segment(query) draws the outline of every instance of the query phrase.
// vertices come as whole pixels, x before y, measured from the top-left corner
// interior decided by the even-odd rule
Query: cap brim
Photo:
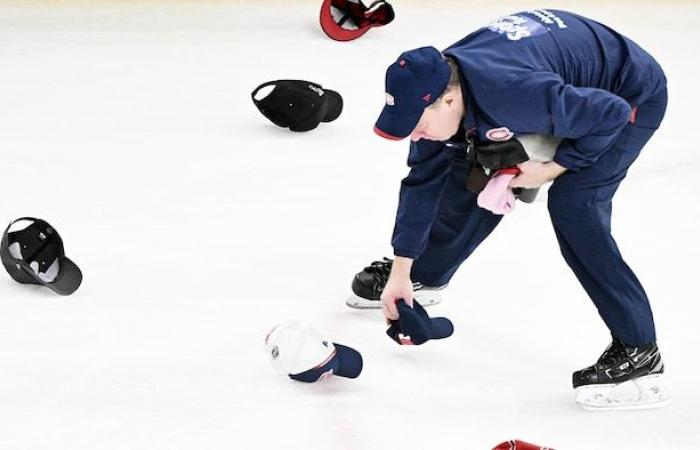
[[[359,352],[349,347],[334,343],[335,351],[329,359],[321,365],[312,369],[296,374],[289,374],[289,377],[295,380],[310,383],[318,381],[325,378],[330,374],[348,378],[356,378],[361,373],[363,365],[362,357]]]
[[[438,318],[430,318],[431,326],[431,339],[441,339],[446,338],[452,335],[454,330],[453,324],[449,319],[442,317]]]
[[[33,275],[40,283],[61,295],[69,295],[76,291],[82,282],[82,273],[78,266],[68,258],[64,256],[59,259],[60,270],[58,276],[51,282],[45,282],[38,277]]]
[[[337,369],[333,372],[336,375],[348,378],[355,378],[359,376],[363,367],[363,360],[361,354],[354,349],[340,344],[334,343],[337,352],[336,356],[338,360]]]
[[[372,27],[368,26],[362,27],[355,30],[344,28],[336,22],[331,10],[332,7],[331,0],[324,0],[321,7],[320,16],[320,25],[325,34],[337,41],[350,41],[358,38],[367,32]]]
[[[397,114],[393,113],[389,110],[390,106],[385,106],[380,115],[375,125],[374,129],[375,133],[384,138],[392,140],[402,140],[410,135],[417,125],[423,113],[423,110],[407,114]]]
[[[342,111],[343,107],[343,100],[341,96],[338,92],[331,90],[327,89],[323,89],[324,93],[326,97],[326,110],[322,118],[322,122],[330,122],[338,118]]]

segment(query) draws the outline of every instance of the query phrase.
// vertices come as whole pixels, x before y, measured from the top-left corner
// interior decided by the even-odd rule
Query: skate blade
[[[660,408],[667,405],[671,400],[663,385],[663,379],[661,375],[650,375],[618,384],[592,385],[575,388],[575,402],[584,409],[597,411],[612,410],[628,410]]]
[[[437,290],[432,289],[429,291],[416,291],[414,294],[417,301],[424,307],[429,307],[441,303],[442,299],[442,294]],[[371,300],[352,294],[346,301],[346,305],[351,308],[358,309],[381,309],[381,300]]]

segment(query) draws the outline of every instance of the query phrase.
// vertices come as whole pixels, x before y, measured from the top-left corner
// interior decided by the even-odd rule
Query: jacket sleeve
[[[394,230],[392,241],[395,255],[416,259],[426,247],[430,230],[437,214],[443,187],[450,168],[450,160],[442,142],[421,140],[417,142],[411,142],[408,160],[410,171],[407,177],[402,180]]]
[[[550,134],[564,139],[557,148],[554,161],[571,171],[577,171],[594,163],[604,152],[610,148],[621,131],[630,120],[631,106],[623,99],[606,90],[594,88],[578,87],[565,83],[559,75],[549,72],[533,72],[524,77],[509,80],[506,86],[501,86],[499,98],[493,99],[499,117],[506,118],[509,125],[520,133],[541,133]]]

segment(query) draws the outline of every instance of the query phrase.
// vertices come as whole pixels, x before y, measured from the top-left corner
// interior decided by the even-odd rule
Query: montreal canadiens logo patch
[[[502,141],[506,141],[510,139],[515,135],[509,129],[505,127],[501,127],[499,128],[495,128],[488,130],[485,134],[486,138],[489,140],[498,142]]]

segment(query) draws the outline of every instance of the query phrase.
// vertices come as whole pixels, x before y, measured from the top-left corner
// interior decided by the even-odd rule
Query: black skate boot
[[[671,399],[665,394],[661,381],[661,376],[665,369],[656,342],[642,347],[632,347],[624,345],[619,339],[614,339],[594,365],[573,373],[572,381],[576,392],[576,403],[587,409],[638,409],[664,406]]]
[[[393,260],[385,257],[382,261],[375,261],[355,275],[352,284],[353,295],[347,299],[346,303],[349,307],[361,309],[377,309],[381,308],[380,297],[387,282],[391,271]],[[414,299],[418,301],[423,307],[437,304],[442,301],[441,290],[446,286],[434,287],[428,287],[417,282],[413,282],[414,295]]]

